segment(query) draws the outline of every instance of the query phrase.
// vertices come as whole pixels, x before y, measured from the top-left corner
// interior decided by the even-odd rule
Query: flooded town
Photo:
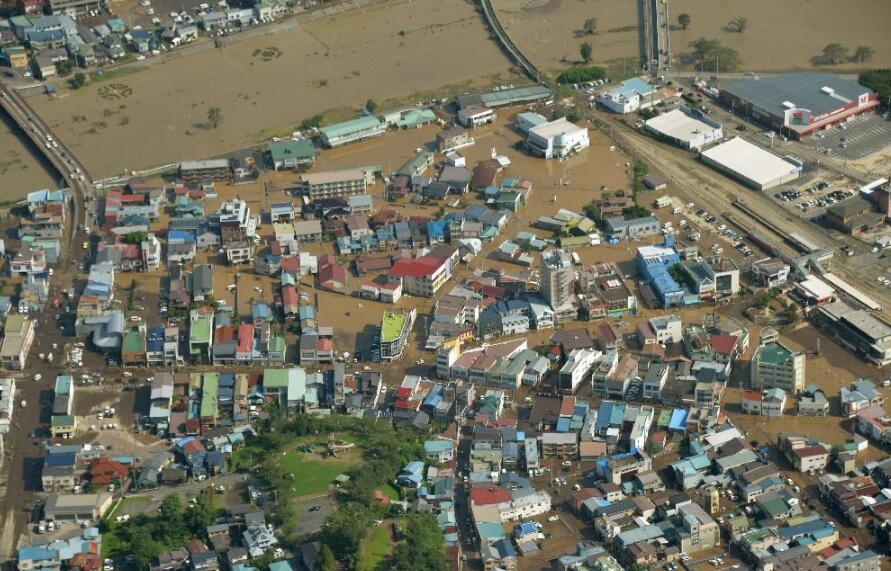
[[[884,32],[891,5],[865,0],[855,10],[830,0],[751,2],[559,0],[259,0],[243,3],[154,0],[15,0],[0,9],[0,254],[0,562],[6,569],[78,571],[454,571],[783,570],[870,571],[891,570],[891,358],[891,49]]]

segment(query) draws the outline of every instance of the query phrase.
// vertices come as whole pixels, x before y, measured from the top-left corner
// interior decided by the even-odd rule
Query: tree
[[[410,514],[406,518],[406,540],[398,545],[394,552],[393,561],[390,568],[396,571],[414,571],[418,569],[423,569],[427,571],[446,571],[445,552],[442,534],[433,515],[429,513]]]
[[[835,64],[843,63],[847,59],[849,50],[848,48],[838,43],[831,43],[823,48],[822,53],[823,56],[828,63]]]
[[[592,57],[593,50],[592,45],[588,42],[584,42],[579,47],[580,51],[580,55],[585,63],[589,63]]]
[[[737,16],[730,20],[728,27],[732,30],[738,33],[743,33],[747,27],[747,20],[745,17],[741,17]]]
[[[366,109],[369,113],[374,114],[378,108],[378,104],[372,99],[369,98],[366,103],[365,106]]]
[[[677,20],[678,24],[683,30],[687,29],[691,22],[691,17],[689,14],[683,13],[678,15]]]
[[[859,75],[858,82],[862,85],[870,89],[878,94],[880,100],[883,101],[886,107],[891,107],[891,69],[878,69],[865,72]]]
[[[596,66],[586,67],[579,66],[567,70],[561,73],[557,78],[558,84],[576,84],[596,80],[603,79],[607,77],[604,69]]]
[[[316,128],[320,127],[323,120],[323,116],[319,114],[303,120],[300,127],[304,130],[307,130],[312,128]]]
[[[124,241],[128,244],[140,244],[147,239],[147,233],[143,232],[133,232],[126,235]]]
[[[333,553],[326,543],[320,549],[317,561],[317,566],[320,571],[334,571],[336,567],[336,560]]]
[[[596,31],[597,27],[597,18],[590,18],[584,21],[583,28],[584,32],[589,35],[593,35]]]
[[[78,89],[86,85],[87,81],[86,75],[78,71],[69,81],[69,85],[70,85],[72,89]]]
[[[208,121],[215,130],[223,119],[221,109],[218,107],[211,107],[208,109],[207,116]]]
[[[689,45],[693,50],[692,56],[697,66],[702,66],[717,67],[722,71],[731,71],[739,67],[740,59],[738,52],[731,48],[723,46],[718,40],[712,39],[707,39],[702,37],[689,43]]]
[[[874,56],[875,52],[873,48],[866,46],[858,46],[854,53],[854,60],[859,63],[863,63]]]

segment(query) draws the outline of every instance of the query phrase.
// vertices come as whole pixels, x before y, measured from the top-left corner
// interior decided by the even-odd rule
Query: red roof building
[[[335,257],[329,254],[321,257],[318,262],[318,272],[319,282],[321,287],[330,291],[341,292],[345,289],[347,278],[347,271],[345,267],[338,264]]]
[[[715,353],[722,355],[726,357],[734,357],[737,349],[738,340],[736,336],[718,334],[710,335],[710,344]]]
[[[470,495],[471,501],[473,505],[492,505],[511,502],[511,498],[508,492],[501,487],[488,485],[476,486],[472,488]]]
[[[91,484],[104,486],[114,482],[118,482],[124,480],[128,475],[129,471],[127,467],[106,457],[101,457],[90,465],[89,474]]]
[[[238,336],[236,349],[236,353],[251,353],[253,348],[254,330],[254,326],[251,324],[241,324],[238,328]]]

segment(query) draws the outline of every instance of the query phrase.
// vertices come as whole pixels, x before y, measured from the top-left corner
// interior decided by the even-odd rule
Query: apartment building
[[[34,322],[22,315],[10,314],[6,320],[3,339],[0,343],[0,363],[5,369],[21,370],[25,369],[26,360],[34,339]]]
[[[373,183],[373,174],[370,182],[367,169],[357,168],[332,171],[305,173],[301,177],[303,192],[311,201],[337,197],[346,197],[356,195],[365,194],[368,184]]]

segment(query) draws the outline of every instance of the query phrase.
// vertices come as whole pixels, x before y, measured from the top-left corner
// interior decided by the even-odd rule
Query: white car
[[[35,373],[32,378],[33,378],[34,381],[40,381],[42,378],[42,374],[40,373]]]
[[[549,516],[546,521],[553,522],[559,521],[560,518],[559,515],[555,514],[556,515]]]

